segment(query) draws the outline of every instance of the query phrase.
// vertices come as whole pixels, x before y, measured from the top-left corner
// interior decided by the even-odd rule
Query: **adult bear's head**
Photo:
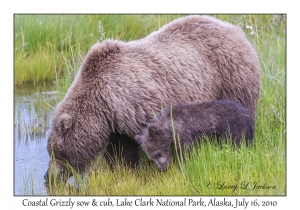
[[[75,171],[81,173],[87,172],[93,160],[99,156],[106,148],[108,144],[108,138],[113,126],[112,121],[113,114],[111,114],[111,109],[108,105],[111,99],[106,98],[110,95],[108,86],[110,85],[103,77],[103,72],[109,68],[109,64],[103,65],[104,59],[112,55],[115,51],[111,51],[116,47],[108,45],[109,43],[98,44],[93,47],[87,55],[82,64],[75,79],[64,98],[57,106],[53,114],[51,131],[49,135],[47,148],[51,158],[48,170],[45,177],[47,180],[50,176],[57,175],[67,175],[66,179]]]
[[[63,175],[66,179],[75,171],[81,173],[88,171],[93,160],[99,155],[102,150],[106,148],[106,141],[101,141],[102,138],[107,136],[108,129],[105,129],[107,125],[106,120],[101,115],[97,115],[97,113],[88,101],[80,101],[70,104],[66,102],[58,104],[54,114],[51,131],[48,140],[47,150],[50,156],[50,161],[48,170],[45,179],[47,179],[51,176],[59,176]]]

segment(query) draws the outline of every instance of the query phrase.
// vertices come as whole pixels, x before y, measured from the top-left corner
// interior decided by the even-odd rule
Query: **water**
[[[20,86],[16,86],[14,90],[14,195],[47,195],[47,189],[44,185],[45,181],[43,177],[48,167],[48,162],[50,158],[47,151],[47,137],[49,133],[51,125],[51,118],[54,108],[57,103],[57,98],[53,83],[42,83],[34,85],[32,84],[27,84]]]

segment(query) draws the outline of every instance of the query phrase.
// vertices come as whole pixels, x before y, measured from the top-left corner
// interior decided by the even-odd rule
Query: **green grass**
[[[163,173],[158,170],[154,163],[150,161],[143,155],[142,168],[135,170],[126,169],[118,164],[113,172],[100,157],[90,174],[83,178],[79,177],[75,186],[68,184],[59,183],[49,188],[49,194],[54,195],[286,195],[286,41],[285,37],[286,27],[285,17],[281,15],[216,15],[216,17],[242,27],[259,56],[262,72],[262,84],[261,95],[257,108],[255,141],[252,147],[235,150],[227,144],[221,147],[213,143],[204,143],[194,149],[189,159],[183,164],[175,158],[167,171]],[[137,39],[145,36],[178,16],[158,15],[141,15],[137,16],[107,15],[91,16],[73,15],[48,17],[32,16],[28,17],[28,24],[39,24],[39,20],[48,20],[49,28],[54,27],[51,22],[56,21],[56,27],[66,33],[57,33],[59,38],[51,35],[30,47],[23,43],[31,43],[30,39],[25,39],[26,35],[30,29],[25,28],[22,16],[15,16],[15,85],[27,80],[34,81],[33,76],[40,73],[34,73],[27,79],[16,81],[18,77],[22,77],[24,69],[17,70],[26,60],[31,66],[35,57],[46,55],[50,62],[47,66],[53,71],[48,79],[57,78],[57,91],[61,100],[73,80],[83,56],[98,39],[111,38],[125,40]],[[275,189],[261,189],[247,190],[254,187],[256,181],[260,185],[265,185],[275,186]],[[236,190],[228,189],[219,189],[223,183],[227,186],[238,186]],[[50,51],[45,47],[45,40],[51,40]],[[100,19],[104,30],[100,34],[98,24]],[[249,184],[245,190],[240,187],[242,183]],[[42,39],[42,37],[32,38],[32,42],[37,39]],[[53,52],[55,59],[51,58],[50,52]],[[73,36],[69,36],[71,30]],[[52,61],[53,67],[49,67]],[[42,50],[44,54],[39,55]],[[94,35],[89,37],[89,33]],[[21,59],[16,55],[21,55]]]
[[[36,82],[55,79],[55,73],[64,74],[66,67],[64,59],[73,59],[70,51],[72,47],[77,52],[85,54],[93,44],[106,38],[124,40],[132,40],[144,37],[152,31],[167,23],[171,20],[175,19],[179,15],[161,15],[157,16],[153,15],[14,15],[14,31],[15,73],[14,82],[16,85],[28,81]],[[103,26],[105,33],[101,33],[101,29],[99,23]]]
[[[255,144],[249,148],[243,147],[237,150],[233,149],[230,144],[223,145],[222,149],[218,145],[210,144],[201,144],[193,153],[190,160],[185,163],[185,171],[187,178],[191,184],[193,189],[201,195],[285,195],[285,157],[282,153],[270,152],[264,144],[260,141],[256,140]],[[264,185],[265,183],[269,186],[275,186],[275,189],[253,189],[257,181],[257,185]],[[235,191],[230,187],[236,186]]]

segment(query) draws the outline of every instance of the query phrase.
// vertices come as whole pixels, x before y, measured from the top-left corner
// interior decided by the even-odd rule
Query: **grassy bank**
[[[58,184],[49,188],[49,194],[56,195],[286,195],[286,189],[286,60],[285,17],[281,15],[217,15],[216,17],[242,27],[246,33],[249,40],[257,52],[259,57],[262,70],[262,82],[261,97],[258,103],[256,122],[255,143],[251,148],[242,148],[237,151],[227,144],[221,148],[213,143],[205,143],[195,148],[189,160],[181,168],[179,162],[176,158],[165,173],[161,173],[154,164],[143,157],[142,168],[136,171],[127,169],[117,165],[115,170],[111,171],[101,158],[95,164],[94,170],[86,177],[78,179],[77,187],[67,184]],[[49,59],[53,66],[46,65],[52,71],[48,79],[57,77],[59,98],[61,99],[73,80],[82,58],[87,51],[97,40],[109,37],[116,39],[127,40],[141,38],[178,16],[163,15],[157,16],[153,15],[125,16],[118,15],[80,16],[47,16],[49,23],[51,29],[52,19],[57,21],[57,27],[61,33],[57,33],[58,38],[49,45],[51,50],[47,49],[46,45],[37,43],[35,48],[30,49],[30,41],[26,41],[25,37],[28,32],[25,26],[19,26],[20,32],[18,36],[16,28],[15,53],[15,84],[22,83],[16,79],[22,76],[24,68],[23,62],[27,61],[28,65],[35,62],[29,60],[42,55],[49,56],[53,52],[55,60]],[[39,25],[38,16],[30,16],[28,21]],[[100,19],[103,26],[103,32],[99,32],[98,22]],[[53,39],[50,36],[42,42],[46,43]],[[19,22],[25,21],[20,17]],[[44,71],[38,67],[37,71]],[[233,190],[234,185],[238,187]],[[82,35],[79,38],[79,31]],[[71,28],[71,32],[66,29]],[[34,80],[29,76],[29,80]],[[35,75],[39,73],[31,73]]]
[[[153,15],[14,15],[14,28],[15,36],[14,41],[15,63],[15,73],[14,84],[21,84],[27,81],[37,82],[45,80],[50,80],[54,79],[56,73],[63,74],[65,69],[65,59],[72,59],[71,50],[72,47],[77,53],[84,54],[88,51],[91,46],[97,42],[107,38],[123,40],[132,40],[141,38],[170,21],[179,16],[177,15],[161,15],[157,16]],[[105,29],[105,33],[102,33],[101,29]]]

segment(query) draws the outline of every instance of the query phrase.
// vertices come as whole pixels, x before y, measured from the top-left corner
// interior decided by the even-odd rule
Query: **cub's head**
[[[150,159],[154,161],[156,163],[160,170],[165,170],[170,163],[172,159],[172,144],[173,140],[172,133],[168,129],[164,129],[164,128],[157,124],[150,124],[144,131],[142,134],[138,135],[135,136],[135,140],[140,144],[142,148],[149,158]]]

